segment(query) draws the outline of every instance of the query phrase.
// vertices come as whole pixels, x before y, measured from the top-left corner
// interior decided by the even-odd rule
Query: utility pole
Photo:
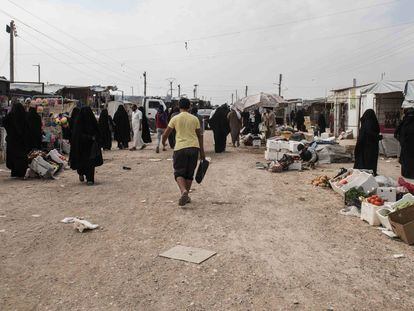
[[[181,94],[181,86],[179,83],[177,87],[178,87],[178,98],[180,98]]]
[[[198,84],[196,84],[195,83],[193,92],[194,94],[194,99],[197,98],[197,90]]]
[[[238,99],[238,90],[235,91],[236,97],[235,95],[236,102]]]
[[[245,89],[245,97],[247,97],[248,91],[248,87],[246,84]]]
[[[143,74],[144,80],[144,97],[146,97],[147,89],[147,83],[146,76],[147,78],[146,70]]]
[[[279,85],[278,83],[279,88],[279,92],[278,93],[280,97],[282,93],[281,89],[282,90],[281,88],[282,86],[282,74],[280,74],[279,77]]]
[[[134,96],[134,88],[135,87],[131,86],[131,95]]]
[[[41,80],[40,77],[40,63],[36,65],[32,65],[32,66],[37,67],[38,71],[38,82],[39,84]]]
[[[231,102],[233,105],[234,101],[234,95],[232,92],[231,97]]]
[[[7,31],[10,35],[10,82],[14,82],[14,37],[18,35],[17,34],[14,21],[12,20],[10,23],[10,25],[6,25],[6,33]]]
[[[170,81],[170,93],[172,99],[173,96],[173,81]]]

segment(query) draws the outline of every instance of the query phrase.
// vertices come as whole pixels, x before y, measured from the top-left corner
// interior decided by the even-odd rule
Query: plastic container
[[[357,170],[350,169],[350,170],[342,175],[341,175],[334,179],[330,180],[330,183],[333,190],[342,196],[345,196],[345,194],[347,190],[345,190],[344,186],[347,185],[352,182],[359,177],[359,176],[361,172]],[[345,184],[339,184],[339,181],[343,180],[344,179],[345,179],[347,183]]]
[[[289,141],[289,150],[292,152],[297,153],[299,152],[298,150],[298,146],[302,143],[295,141]]]
[[[354,178],[349,178],[353,180],[348,180],[348,183],[342,187],[342,191],[346,192],[352,188],[362,188],[365,193],[369,194],[373,192],[378,188],[378,184],[375,179],[374,176],[368,173],[364,172],[359,172],[361,173]],[[355,176],[355,171],[354,173],[354,174],[350,176]]]
[[[278,161],[279,159],[279,152],[275,151],[266,150],[265,153],[265,159],[268,161]]]
[[[378,187],[377,190],[377,195],[387,202],[394,202],[396,201],[397,193],[397,189],[394,187]]]
[[[279,151],[281,150],[280,141],[272,140],[267,140],[266,145],[266,147],[270,150],[275,151]]]
[[[388,229],[388,230],[392,231],[392,227],[390,223],[388,215],[388,214],[393,211],[389,208],[383,207],[385,208],[381,208],[376,211],[377,216],[380,222],[383,227]]]
[[[253,147],[256,148],[260,148],[261,146],[261,140],[259,139],[254,139],[252,143]]]
[[[382,208],[384,207],[382,206],[377,206],[369,203],[365,201],[363,201],[361,207],[361,219],[367,222],[372,226],[379,226],[381,223],[379,217],[378,219],[377,211]]]
[[[390,207],[394,210],[401,204],[405,203],[406,202],[414,203],[414,196],[412,194],[408,193],[409,194],[405,194],[402,199],[392,204],[391,205]]]

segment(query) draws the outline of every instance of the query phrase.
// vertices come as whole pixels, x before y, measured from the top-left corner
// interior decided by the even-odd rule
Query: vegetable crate
[[[377,206],[372,204],[365,201],[362,202],[361,211],[361,219],[367,222],[372,226],[379,226],[381,223],[379,217],[378,219],[377,210],[378,210],[384,207],[385,206]]]

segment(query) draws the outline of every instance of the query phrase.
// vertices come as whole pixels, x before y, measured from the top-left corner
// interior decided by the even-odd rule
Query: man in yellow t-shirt
[[[166,142],[170,134],[174,129],[176,132],[176,142],[173,157],[173,163],[175,179],[180,189],[181,195],[179,202],[179,206],[183,206],[190,202],[189,194],[194,176],[194,173],[197,166],[199,153],[201,160],[205,159],[203,140],[201,132],[199,119],[188,112],[191,105],[190,101],[186,98],[181,98],[179,102],[180,113],[171,119],[166,130],[163,135],[162,142],[164,147],[166,146]]]

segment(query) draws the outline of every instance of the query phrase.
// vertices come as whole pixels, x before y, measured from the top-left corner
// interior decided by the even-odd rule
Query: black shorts
[[[190,148],[186,148],[176,151],[174,151],[173,158],[174,175],[176,180],[179,176],[187,180],[193,180],[195,171],[197,166],[199,154],[199,148],[192,147]]]

